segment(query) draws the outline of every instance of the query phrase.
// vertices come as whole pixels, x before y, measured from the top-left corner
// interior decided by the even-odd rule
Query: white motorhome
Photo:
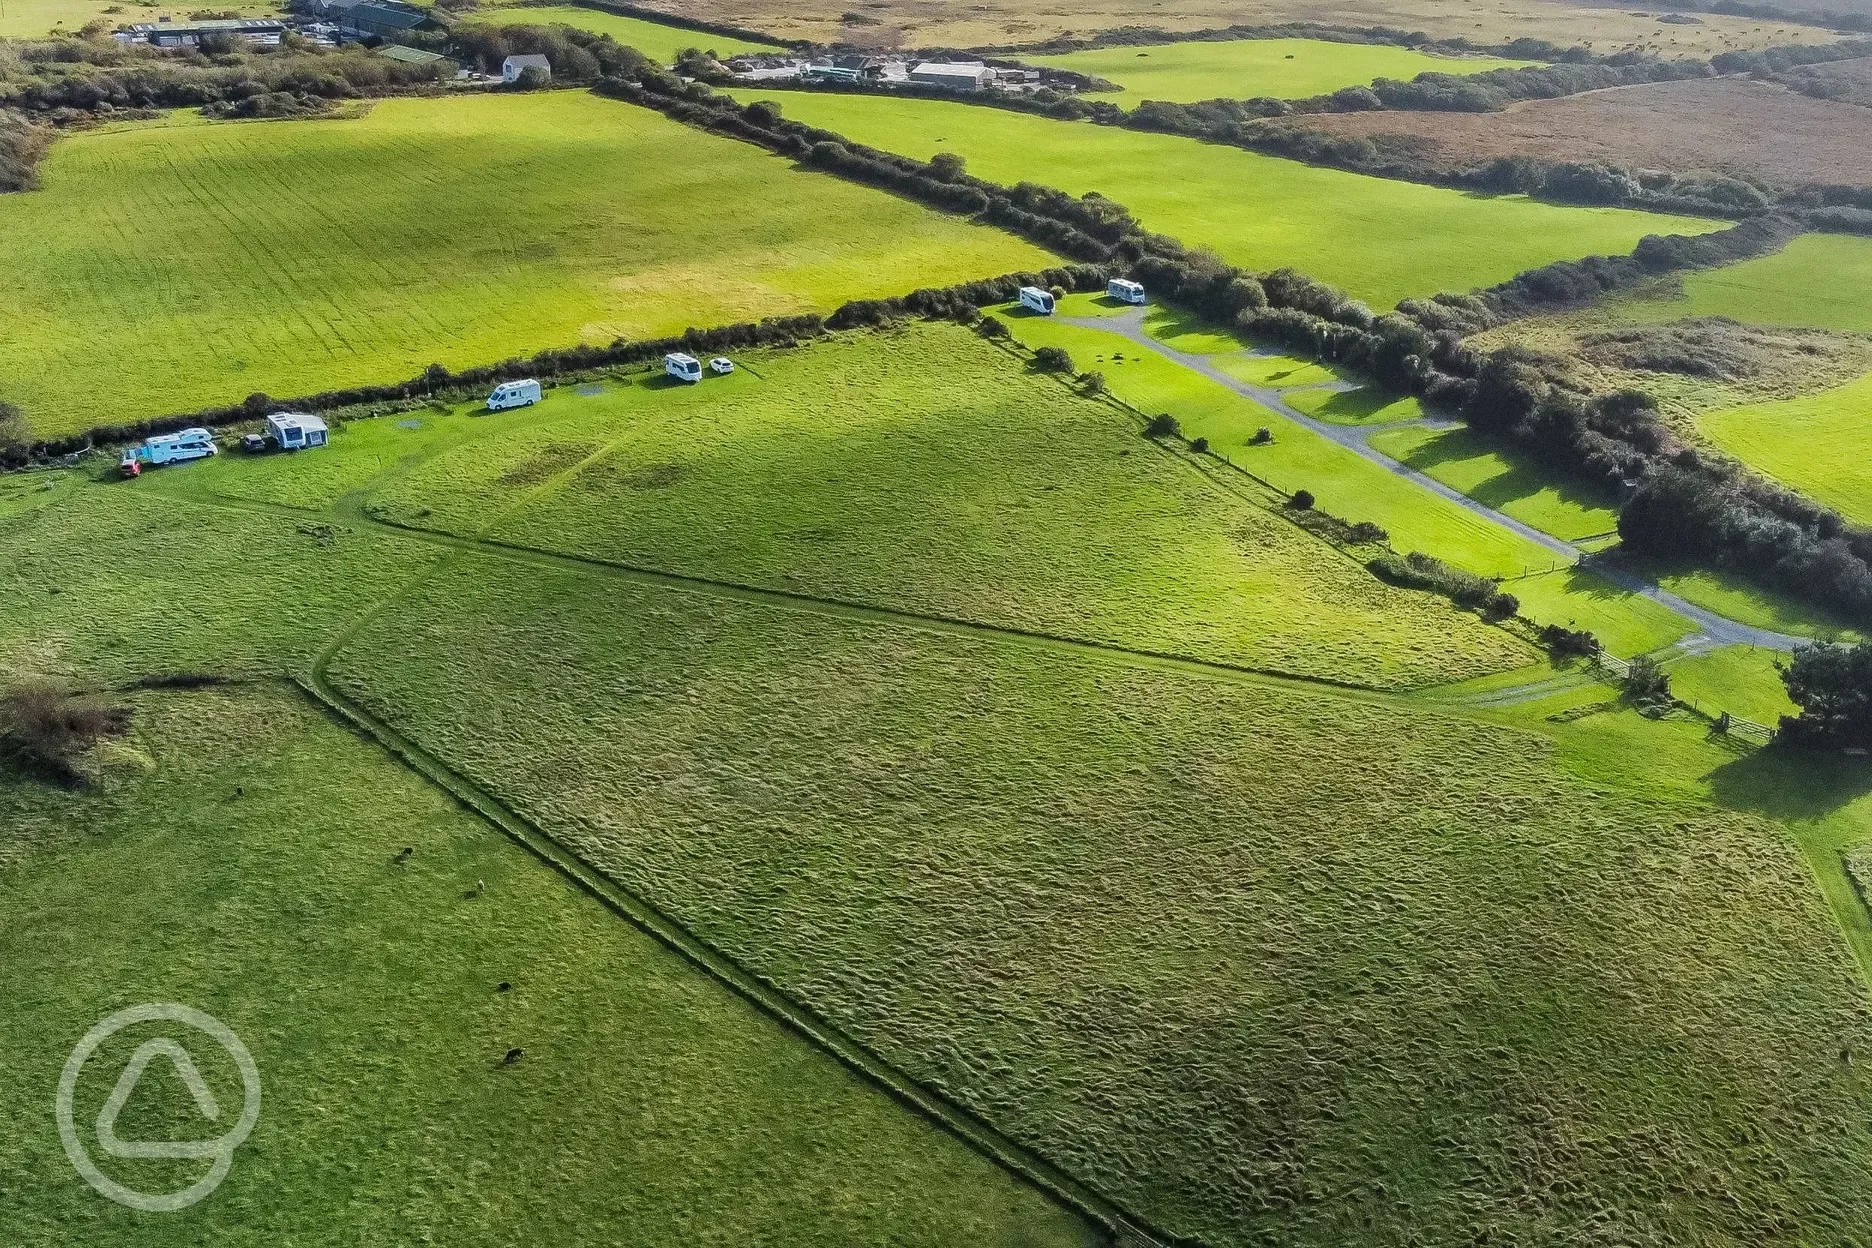
[[[120,470],[125,477],[139,476],[143,465],[157,466],[215,456],[217,449],[211,430],[201,427],[192,427],[172,434],[152,436],[139,445],[125,449],[120,460]]]
[[[267,440],[282,450],[297,450],[326,446],[328,438],[327,424],[314,414],[284,413],[266,416]]]
[[[702,381],[702,365],[697,358],[686,353],[674,352],[665,355],[664,359],[665,371],[668,375],[684,382],[694,383]]]
[[[486,401],[487,411],[499,411],[532,405],[541,401],[543,393],[541,385],[536,379],[502,382],[495,388]]]
[[[1120,278],[1113,278],[1108,281],[1107,292],[1108,297],[1128,304],[1141,305],[1146,303],[1145,288],[1138,282]]]
[[[1019,289],[1019,302],[1022,306],[1039,315],[1049,316],[1053,314],[1055,309],[1055,302],[1051,292],[1038,287],[1024,286]]]

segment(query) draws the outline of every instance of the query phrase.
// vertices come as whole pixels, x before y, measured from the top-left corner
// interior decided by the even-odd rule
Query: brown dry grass
[[[804,0],[647,0],[653,6],[681,16],[723,21],[784,37],[910,47],[972,47],[1039,41],[1063,35],[1086,36],[1130,24],[1185,31],[1233,25],[1307,21],[1354,27],[1382,25],[1494,45],[1524,36],[1548,39],[1560,45],[1586,44],[1603,53],[1643,47],[1665,56],[1706,58],[1721,51],[1833,40],[1837,36],[1819,28],[1710,15],[1690,25],[1659,24],[1654,15],[1545,0],[1496,0],[1478,5],[1467,0],[1179,0],[1173,7],[1151,0]],[[859,23],[841,23],[848,12],[867,19]]]
[[[1497,114],[1383,112],[1322,116],[1306,121],[1311,128],[1346,136],[1405,135],[1424,142],[1429,158],[1453,165],[1500,156],[1522,154],[1558,160],[1603,161],[1636,168],[1735,174],[1780,183],[1872,183],[1872,109],[1805,96],[1778,86],[1736,77],[1612,89],[1549,101],[1533,101]]]
[[[1822,87],[1824,96],[1872,108],[1872,58],[1861,58],[1827,64],[1805,67],[1789,72],[1782,80],[1798,88],[1803,81]]]

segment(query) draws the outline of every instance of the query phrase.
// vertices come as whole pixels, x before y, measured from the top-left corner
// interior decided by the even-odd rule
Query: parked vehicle
[[[1146,304],[1146,295],[1144,287],[1138,282],[1120,278],[1113,278],[1108,281],[1106,296],[1128,304],[1141,305]]]
[[[328,440],[328,429],[326,423],[315,415],[295,413],[268,415],[266,422],[268,432],[265,439],[279,449],[285,451],[314,448],[326,445]]]
[[[268,446],[268,439],[263,435],[257,432],[244,434],[241,439],[240,444],[242,450],[247,453],[256,454],[264,452]]]
[[[717,356],[709,360],[708,365],[709,369],[720,376],[730,374],[736,369],[734,364],[729,358]]]
[[[139,445],[125,449],[119,465],[120,473],[127,478],[138,477],[145,466],[158,466],[210,457],[218,453],[211,430],[200,427],[192,427],[172,434],[152,436]]]
[[[666,355],[664,361],[666,374],[688,383],[696,383],[702,379],[702,366],[696,358],[686,353],[673,352]]]
[[[1039,315],[1048,316],[1053,315],[1055,308],[1055,300],[1050,292],[1041,288],[1030,286],[1024,286],[1019,289],[1019,301],[1022,306]]]
[[[540,382],[534,379],[527,379],[499,383],[488,397],[485,408],[490,411],[499,411],[534,405],[542,400],[543,392]]]

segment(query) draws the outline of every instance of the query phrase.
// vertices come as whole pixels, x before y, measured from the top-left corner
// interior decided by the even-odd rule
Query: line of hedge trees
[[[16,410],[0,402],[0,466],[10,467],[195,426],[223,426],[283,411],[322,411],[423,398],[444,390],[467,391],[518,378],[547,377],[654,362],[670,351],[713,354],[758,347],[793,346],[833,332],[876,326],[912,317],[964,319],[979,307],[1013,301],[1024,284],[1075,291],[1103,290],[1108,271],[1098,266],[1065,265],[1036,272],[1015,273],[948,287],[918,289],[900,297],[849,301],[830,314],[780,317],[707,329],[688,328],[681,336],[555,348],[485,366],[455,371],[434,364],[418,376],[400,382],[352,387],[284,400],[256,393],[242,402],[130,423],[97,426],[81,434],[31,443],[7,438],[8,429],[22,429]]]

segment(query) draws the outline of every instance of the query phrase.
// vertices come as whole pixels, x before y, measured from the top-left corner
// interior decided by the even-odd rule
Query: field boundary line
[[[825,1052],[864,1080],[980,1153],[1099,1226],[1116,1244],[1163,1248],[1182,1242],[1153,1230],[1040,1155],[1020,1145],[961,1106],[913,1078],[699,936],[651,902],[604,874],[551,834],[489,793],[486,789],[331,686],[325,671],[329,656],[323,656],[309,676],[292,679],[311,700],[443,792],[470,813],[492,825],[587,894],[759,1010]]]

